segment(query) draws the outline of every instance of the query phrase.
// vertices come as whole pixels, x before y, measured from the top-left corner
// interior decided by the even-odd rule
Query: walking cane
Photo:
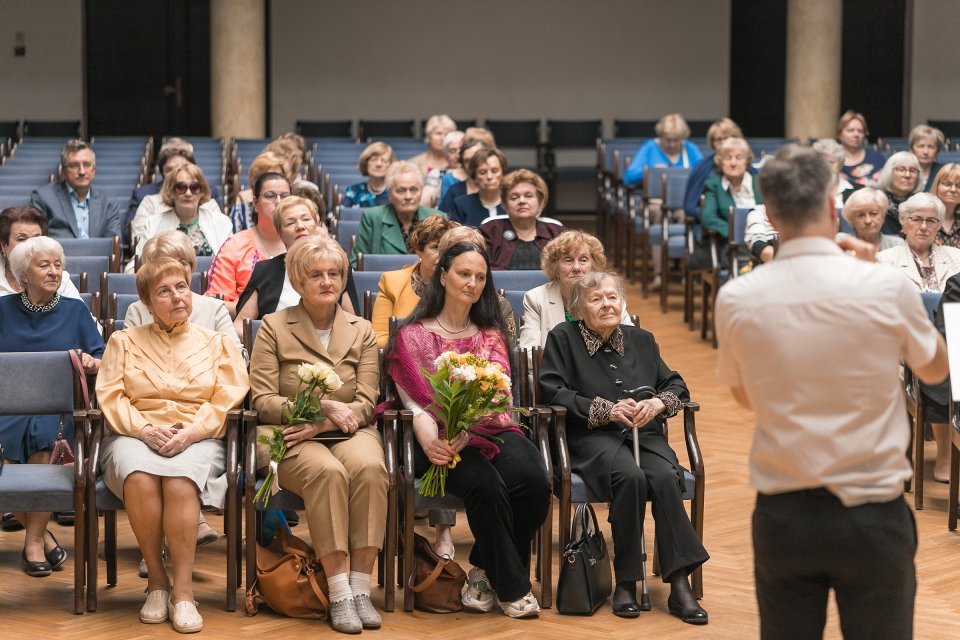
[[[647,587],[646,564],[647,557],[645,543],[645,534],[641,527],[640,535],[641,549],[641,592],[639,600],[639,609],[642,611],[648,611],[652,610]],[[653,398],[656,394],[656,390],[648,386],[644,386],[631,390],[623,390],[621,394],[623,398],[629,398],[639,402],[643,400]],[[640,457],[639,442],[635,428],[631,432],[634,458],[639,469],[640,466]]]

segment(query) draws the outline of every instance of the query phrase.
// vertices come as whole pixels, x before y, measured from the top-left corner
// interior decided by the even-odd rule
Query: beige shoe
[[[218,532],[209,526],[205,520],[199,523],[197,539],[197,546],[200,546],[212,543],[218,540],[219,536]]]
[[[168,607],[170,595],[169,591],[164,589],[149,591],[146,601],[140,611],[140,622],[147,624],[159,624],[168,621]]]
[[[174,604],[171,599],[168,604],[168,612],[169,618],[172,622],[174,630],[180,633],[193,633],[201,631],[203,627],[203,620],[198,611],[196,602],[189,600],[182,600]]]

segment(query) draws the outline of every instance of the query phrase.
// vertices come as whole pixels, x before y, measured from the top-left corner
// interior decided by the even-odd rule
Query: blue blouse
[[[22,303],[20,294],[0,297],[0,350],[8,352],[61,351],[78,348],[96,358],[101,358],[104,350],[104,344],[96,325],[85,304],[80,300],[61,297],[57,305],[48,311],[38,312],[29,311]],[[33,453],[50,449],[55,441],[59,428],[59,416],[0,416],[0,442],[5,447],[5,458],[25,463]],[[64,436],[69,442],[73,442],[73,423],[71,415],[64,422]]]
[[[340,205],[347,207],[353,207],[368,208],[387,204],[389,202],[388,197],[388,192],[385,190],[379,194],[374,194],[368,190],[368,182],[362,182],[348,186],[345,191]]]
[[[650,139],[639,148],[623,177],[623,183],[627,185],[635,185],[642,182],[645,168],[649,166],[661,166],[691,168],[702,160],[703,156],[698,146],[688,140],[684,142],[684,149],[685,153],[681,153],[676,162],[671,161],[654,139]]]

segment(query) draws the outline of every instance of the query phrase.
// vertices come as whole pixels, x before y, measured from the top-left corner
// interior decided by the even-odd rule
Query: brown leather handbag
[[[428,541],[418,534],[414,534],[414,568],[408,586],[414,593],[414,607],[419,610],[432,613],[450,613],[462,611],[461,592],[466,580],[466,574],[457,562],[446,556],[441,557],[437,555]]]
[[[327,594],[328,587],[323,570],[312,548],[300,538],[281,529],[274,541],[268,548],[256,543],[256,580],[246,593],[246,611],[248,615],[256,615],[260,601],[278,613],[294,618],[321,619],[326,617],[329,607]]]

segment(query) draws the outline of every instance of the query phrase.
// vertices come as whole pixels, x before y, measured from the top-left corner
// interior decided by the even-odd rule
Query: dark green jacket
[[[388,204],[363,210],[363,212],[350,258],[351,267],[355,268],[357,253],[370,254],[407,254],[400,223],[392,205]],[[420,221],[432,215],[439,215],[447,219],[447,214],[440,211],[421,206],[416,213],[416,220]]]
[[[729,190],[723,188],[721,175],[715,173],[704,183],[704,191],[705,197],[701,220],[702,228],[714,230],[724,238],[728,237],[728,208],[733,205],[736,209],[734,199]],[[759,193],[756,176],[752,176],[748,173],[744,178],[750,177],[753,181],[753,190],[756,204],[763,204]]]

